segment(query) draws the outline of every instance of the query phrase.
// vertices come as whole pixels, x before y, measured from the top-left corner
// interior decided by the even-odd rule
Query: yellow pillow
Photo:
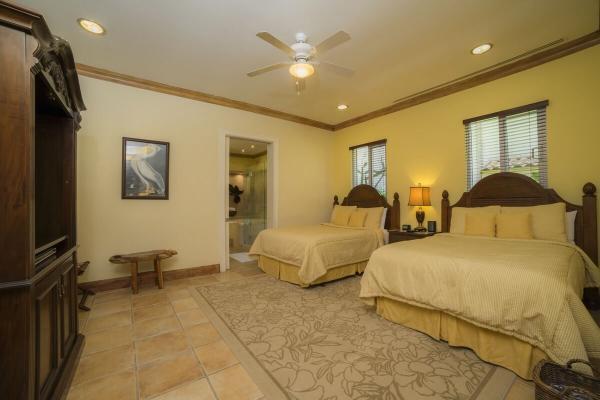
[[[467,235],[478,236],[495,237],[495,226],[496,214],[488,213],[477,213],[466,213],[465,218],[465,229],[464,234]]]
[[[363,226],[372,229],[377,229],[381,228],[381,221],[384,210],[387,210],[383,207],[374,207],[370,208],[361,208],[359,209],[368,212]]]
[[[501,212],[505,214],[526,213],[531,213],[531,219],[532,233],[534,239],[559,241],[563,242],[567,241],[566,227],[565,220],[566,207],[565,203],[560,202],[546,205],[523,207],[502,207]]]
[[[517,239],[533,239],[531,220],[531,213],[501,213],[496,216],[496,235],[498,238]]]
[[[364,224],[367,216],[367,212],[362,209],[356,209],[350,216],[349,223],[348,221],[348,226],[353,227],[364,227]]]
[[[495,215],[501,212],[501,206],[487,206],[485,207],[453,207],[451,213],[450,233],[465,234],[465,217],[467,213],[474,214],[490,214]]]
[[[333,209],[330,221],[331,223],[336,225],[347,226],[351,214],[356,210],[357,206],[345,206],[335,205],[334,209]]]

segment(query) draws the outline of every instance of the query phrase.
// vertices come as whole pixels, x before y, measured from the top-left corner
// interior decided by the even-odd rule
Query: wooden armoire
[[[72,52],[67,42],[52,35],[41,15],[0,0],[0,398],[14,400],[61,399],[66,394],[83,345],[84,337],[78,332],[76,270],[76,134],[81,119],[80,113],[84,108]]]

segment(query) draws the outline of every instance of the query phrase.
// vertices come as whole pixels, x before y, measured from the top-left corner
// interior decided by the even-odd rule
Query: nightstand
[[[430,237],[436,234],[436,232],[421,232],[394,230],[389,230],[389,243],[393,243],[397,242],[410,240],[421,239],[426,237]]]

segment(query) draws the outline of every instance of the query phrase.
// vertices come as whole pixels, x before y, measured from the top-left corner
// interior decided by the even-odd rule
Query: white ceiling
[[[599,0],[261,0],[257,1],[241,0],[15,0],[44,15],[52,31],[70,42],[77,62],[143,78],[256,104],[332,124],[337,123],[389,105],[395,100],[432,87],[503,61],[558,39],[570,40],[598,30]],[[283,69],[252,78],[245,76],[247,72],[262,66],[285,60],[286,55],[255,36],[257,32],[268,31],[285,42],[292,43],[296,32],[305,32],[314,45],[339,30],[348,32],[352,39],[322,56],[323,60],[349,67],[357,72],[349,79],[323,70],[308,79],[306,92],[296,95],[290,75]],[[97,20],[107,28],[107,35],[98,37],[81,30],[75,21],[81,17]],[[469,51],[472,47],[485,42],[493,42],[494,49],[483,56],[472,56]],[[346,103],[351,107],[343,112],[335,110],[338,103]]]

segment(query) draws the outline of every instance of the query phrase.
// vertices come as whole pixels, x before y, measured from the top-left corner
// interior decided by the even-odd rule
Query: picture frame
[[[170,143],[168,142],[127,137],[122,137],[122,172],[121,199],[128,199],[159,200],[169,200],[169,163]]]

